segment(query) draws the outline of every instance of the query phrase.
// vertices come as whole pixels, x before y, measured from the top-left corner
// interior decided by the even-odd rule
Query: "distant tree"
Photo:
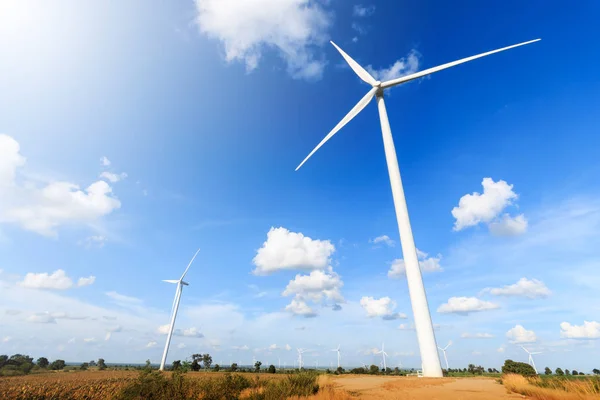
[[[211,356],[209,355],[211,354],[203,354],[202,357],[202,362],[203,364],[205,369],[210,369],[212,362],[213,361]]]
[[[41,368],[46,368],[49,366],[49,362],[47,358],[45,357],[41,357],[37,359],[36,364]]]
[[[573,370],[572,373],[572,375],[578,375],[579,374],[577,370]]]
[[[0,368],[2,368],[7,362],[9,358],[8,355],[0,355]]]
[[[256,361],[254,365],[255,371],[256,372],[260,372],[260,368],[262,364],[262,362],[260,361]]]
[[[379,372],[379,367],[375,365],[371,365],[369,369],[369,373],[372,374],[378,374]]]
[[[89,366],[89,363],[85,362],[81,364],[80,367],[81,370],[87,370]]]
[[[57,359],[59,360],[54,360],[49,366],[50,369],[53,370],[63,370],[66,365],[65,361],[63,360]]]
[[[92,360],[87,364],[91,367],[93,367],[97,366],[96,362],[93,360]]]
[[[105,370],[107,367],[103,358],[99,358],[97,364],[99,370]]]
[[[182,360],[181,367],[182,371],[187,372],[191,370],[191,362],[187,361],[189,360],[184,360],[183,362]]]
[[[270,365],[268,369],[268,372],[272,374],[275,374],[276,373],[276,369],[274,365]]]
[[[220,369],[221,368],[219,364],[217,364],[214,366],[214,369],[217,373]]]
[[[180,370],[182,368],[181,361],[179,360],[174,360],[172,364],[172,370],[175,371]]]
[[[565,369],[565,375],[570,375],[570,371],[567,369]]]
[[[343,374],[345,371],[341,366],[337,368],[336,371],[339,374]]]
[[[502,368],[502,373],[512,373],[519,374],[525,376],[530,376],[537,375],[533,367],[526,363],[520,362],[516,362],[509,359],[504,361],[505,362]]]
[[[192,357],[191,370],[194,371],[199,371],[201,367],[202,355],[200,354],[193,354]]]
[[[233,373],[234,372],[238,370],[238,364],[236,363],[232,363],[230,369]]]
[[[492,368],[488,368],[488,373],[493,373],[493,369]]]
[[[145,364],[144,369],[148,370],[152,370],[151,363],[150,359],[147,359]]]
[[[400,373],[400,371],[398,367],[395,367],[394,370],[395,375],[396,374]]]
[[[560,368],[556,368],[555,373],[556,375],[563,376],[564,374],[563,370]]]
[[[598,375],[600,375],[600,369],[595,368],[592,370],[593,374]],[[0,357],[2,357],[1,355]]]
[[[545,370],[545,375],[552,375],[552,372],[550,368],[548,367],[546,367]]]
[[[585,375],[585,373],[580,371],[579,374],[580,375]]]

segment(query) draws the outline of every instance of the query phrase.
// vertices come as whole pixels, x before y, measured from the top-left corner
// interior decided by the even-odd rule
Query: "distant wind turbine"
[[[520,347],[525,351],[528,353],[528,362],[534,369],[537,375],[538,372],[533,359],[532,355],[539,354],[543,353],[541,352],[531,352],[521,345]]]
[[[336,352],[337,352],[337,368],[340,368],[341,364],[340,363],[341,358],[340,351],[340,345],[337,345],[339,346],[335,349],[330,350]]]
[[[162,280],[165,282],[170,283],[177,284],[176,292],[174,300],[172,305],[171,316],[171,320],[163,354],[159,370],[163,371],[165,366],[166,360],[171,339],[173,331],[177,313],[182,291],[183,286],[188,286],[189,284],[183,280],[193,262],[197,255],[200,250],[199,248],[189,263],[183,274],[179,280]]]
[[[440,349],[443,353],[446,365],[446,370],[450,369],[449,368],[448,363],[446,352],[447,348],[452,345],[452,341],[450,340],[447,345],[447,346],[443,348],[439,347],[437,348]]]
[[[305,158],[296,169],[296,171],[325,143],[369,104],[372,99],[376,97],[378,106],[386,159],[401,242],[402,252],[405,264],[405,269],[421,357],[423,365],[423,375],[427,377],[443,377],[432,323],[420,269],[411,227],[393,139],[384,101],[384,90],[431,74],[460,64],[503,51],[535,42],[541,39],[536,39],[472,56],[397,78],[382,82],[377,80],[340,48],[335,43],[331,42],[357,75],[372,88]]]
[[[383,370],[386,371],[387,369],[386,360],[386,356],[388,356],[388,355],[384,350],[384,343],[382,343],[382,349],[375,354],[382,354],[383,360]]]
[[[297,349],[298,355],[298,369],[302,369],[303,365],[302,360],[302,354],[307,351],[299,348]]]

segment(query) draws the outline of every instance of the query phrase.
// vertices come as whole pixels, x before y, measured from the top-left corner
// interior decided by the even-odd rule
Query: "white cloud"
[[[108,297],[117,302],[122,303],[137,304],[141,304],[142,300],[137,298],[120,294],[115,291],[110,291],[112,292],[107,292],[105,293]]]
[[[527,330],[521,325],[518,324],[514,327],[507,331],[506,336],[512,343],[531,343],[537,341],[537,338],[533,330]]]
[[[290,281],[282,294],[284,296],[295,295],[297,299],[304,300],[310,300],[314,302],[319,302],[325,299],[337,302],[343,302],[344,300],[340,292],[343,283],[338,275],[332,271],[328,273],[319,270],[315,270],[308,275],[296,275],[295,279]]]
[[[413,324],[409,325],[410,324],[400,324],[398,327],[398,329],[403,330],[415,330],[415,328]]]
[[[560,325],[561,330],[560,334],[562,338],[579,339],[600,339],[600,323],[595,321],[584,321],[583,325],[578,326],[576,325],[572,325],[567,322],[562,322]]]
[[[232,346],[232,348],[236,350],[247,351],[249,350],[249,346],[245,345],[241,346]]]
[[[288,304],[285,308],[286,311],[290,312],[295,315],[303,316],[308,318],[316,316],[316,314],[313,309],[309,306],[303,300],[293,299],[290,304]]]
[[[36,289],[44,289],[65,290],[73,287],[73,280],[67,276],[64,270],[58,269],[51,274],[45,273],[27,273],[23,281],[18,283],[22,287]],[[78,287],[91,285],[96,280],[94,276],[79,278],[77,285]]]
[[[111,161],[105,156],[104,156],[100,158],[100,162],[102,166],[106,167],[111,165]]]
[[[46,312],[44,313],[38,313],[31,315],[25,319],[27,320],[25,321],[36,323],[56,324],[56,319],[50,313]]]
[[[508,214],[504,214],[500,220],[489,223],[488,227],[492,235],[499,236],[515,236],[523,234],[527,231],[528,226],[528,222],[523,214],[518,215],[514,218],[509,216]]]
[[[505,350],[504,346],[502,346],[498,348],[497,351],[499,353],[504,353],[505,351]]]
[[[388,297],[384,297],[377,299],[370,297],[365,296],[360,299],[360,304],[367,313],[367,317],[381,317],[388,320],[403,318],[407,318],[405,314],[399,313],[394,312],[397,303]]]
[[[500,306],[491,302],[481,300],[477,298],[473,297],[450,297],[448,302],[439,306],[437,310],[440,313],[446,313],[467,314],[473,312],[478,312],[496,309]]]
[[[494,335],[487,333],[473,333],[475,334],[467,333],[466,332],[461,334],[461,338],[476,338],[481,339],[494,338]]]
[[[358,17],[367,17],[372,15],[375,11],[375,6],[373,5],[365,6],[358,4],[359,5],[354,5],[353,10],[353,16]]]
[[[319,1],[312,0],[195,0],[197,12],[197,21],[200,32],[220,41],[224,47],[227,62],[240,61],[245,63],[247,72],[256,69],[265,50],[275,50],[286,63],[288,72],[293,78],[313,79],[321,77],[325,62],[316,53],[316,49],[328,39],[327,31],[332,21],[332,15],[324,10]]]
[[[107,238],[105,236],[99,235],[95,235],[87,237],[83,240],[79,241],[78,244],[83,246],[87,249],[94,248],[100,248],[104,247],[105,243],[107,242]]]
[[[148,348],[152,348],[157,346],[159,344],[155,341],[151,341],[147,343],[146,347]]]
[[[334,245],[328,240],[314,240],[299,233],[291,232],[283,227],[278,228],[271,228],[267,235],[267,240],[259,250],[253,260],[256,269],[252,272],[257,275],[264,275],[283,270],[321,270],[327,268],[330,263],[330,258],[335,250]]]
[[[387,68],[375,69],[371,65],[367,65],[365,68],[374,78],[383,82],[403,76],[412,74],[418,71],[419,63],[421,56],[419,52],[413,49],[409,53],[406,57],[401,58],[388,67]]]
[[[54,238],[57,234],[56,229],[63,224],[90,224],[118,209],[121,205],[120,201],[112,196],[112,188],[105,182],[100,180],[93,183],[83,190],[76,184],[64,181],[53,181],[45,184],[40,188],[38,184],[26,180],[21,184],[17,182],[16,177],[18,168],[23,166],[26,160],[20,153],[20,148],[18,142],[8,135],[0,134],[0,187],[2,194],[0,201],[0,223],[11,223],[19,226],[23,229]]]
[[[276,344],[272,344],[269,346],[269,350],[276,350],[280,348],[276,345]]]
[[[395,244],[394,240],[393,240],[386,235],[383,235],[369,240],[369,243],[375,244],[379,244],[381,243],[385,244],[390,247],[394,247],[396,245]]]
[[[186,348],[186,344],[184,343],[179,343],[177,346],[178,349],[182,349]]]
[[[284,350],[290,351],[292,349],[290,345],[288,344],[286,344],[284,348],[286,349]]]
[[[100,178],[106,179],[107,180],[112,183],[116,183],[128,177],[127,173],[120,173],[120,174],[108,172],[109,171],[104,171],[100,174]]]
[[[96,339],[93,337],[89,338],[85,338],[84,337],[83,342],[86,343],[92,344],[96,342]]]
[[[2,342],[5,343],[9,342],[12,338],[10,336],[6,336],[2,338]]]
[[[473,350],[472,355],[477,356],[479,356],[483,354],[482,352],[478,351],[474,351]]]
[[[428,257],[428,254],[417,249],[417,254],[419,261],[419,265],[422,272],[439,272],[443,271],[440,262],[442,257],[439,253],[436,257]],[[405,276],[406,272],[406,268],[405,263],[403,259],[395,259],[392,263],[388,273],[388,278],[400,278]]]
[[[521,278],[517,283],[499,288],[487,288],[482,291],[484,292],[488,292],[493,295],[526,297],[531,299],[547,297],[551,295],[552,293],[541,280],[533,279]]]
[[[194,327],[181,330],[183,329],[173,329],[173,336],[190,337],[201,338],[205,336],[202,333],[198,331],[198,329]],[[157,332],[162,335],[167,335],[169,331],[169,324],[165,324],[158,327]]]
[[[459,205],[453,208],[451,212],[455,219],[454,230],[459,231],[467,227],[474,226],[480,223],[489,223],[496,219],[503,210],[519,197],[513,190],[513,186],[502,180],[494,182],[492,178],[487,177],[482,180],[483,194],[476,192],[462,196],[459,201]],[[499,222],[500,225],[496,225],[494,229],[498,232],[505,230],[506,224]]]

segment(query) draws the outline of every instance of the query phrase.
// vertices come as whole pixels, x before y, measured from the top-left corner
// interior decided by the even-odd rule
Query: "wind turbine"
[[[298,369],[302,369],[303,364],[302,363],[302,354],[307,350],[299,349],[299,348],[297,349],[298,355]]]
[[[183,274],[179,280],[162,280],[165,282],[170,283],[177,284],[176,292],[174,300],[172,305],[171,316],[171,320],[164,350],[159,370],[163,371],[165,364],[171,339],[173,331],[177,313],[182,291],[183,286],[188,286],[189,284],[183,280],[193,262],[197,255],[200,250],[199,248],[189,263]]]
[[[448,370],[449,369],[447,357],[446,352],[447,348],[451,345],[452,345],[452,341],[450,340],[447,345],[446,347],[442,348],[438,346],[438,350],[439,348],[443,353],[446,365],[446,370]]]
[[[384,101],[384,90],[463,63],[540,40],[535,39],[462,59],[384,82],[378,81],[339,47],[335,43],[331,42],[341,54],[352,69],[363,81],[372,86],[370,90],[309,154],[296,169],[297,170],[326,142],[368,105],[372,98],[376,96],[384,145],[394,204],[400,236],[406,271],[407,280],[421,357],[423,364],[423,374],[427,377],[443,377],[432,323],[412,232],[393,139]]]
[[[378,354],[382,354],[383,360],[383,370],[386,371],[387,369],[386,360],[386,356],[388,356],[388,355],[384,350],[384,343],[382,343],[382,349],[379,351],[375,353]]]
[[[533,359],[532,355],[539,354],[543,353],[541,352],[531,352],[521,345],[520,347],[529,354],[528,362],[534,369],[537,375],[538,372]]]
[[[339,346],[335,349],[330,350],[333,351],[337,352],[337,368],[340,368],[340,361],[341,357],[340,352],[340,345],[337,345]]]

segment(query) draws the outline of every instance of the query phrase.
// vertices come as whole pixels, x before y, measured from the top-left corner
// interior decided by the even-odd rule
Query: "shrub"
[[[512,360],[506,360],[502,368],[502,373],[507,374],[511,373],[526,376],[532,376],[537,375],[533,367],[526,363],[520,362],[516,362]]]

